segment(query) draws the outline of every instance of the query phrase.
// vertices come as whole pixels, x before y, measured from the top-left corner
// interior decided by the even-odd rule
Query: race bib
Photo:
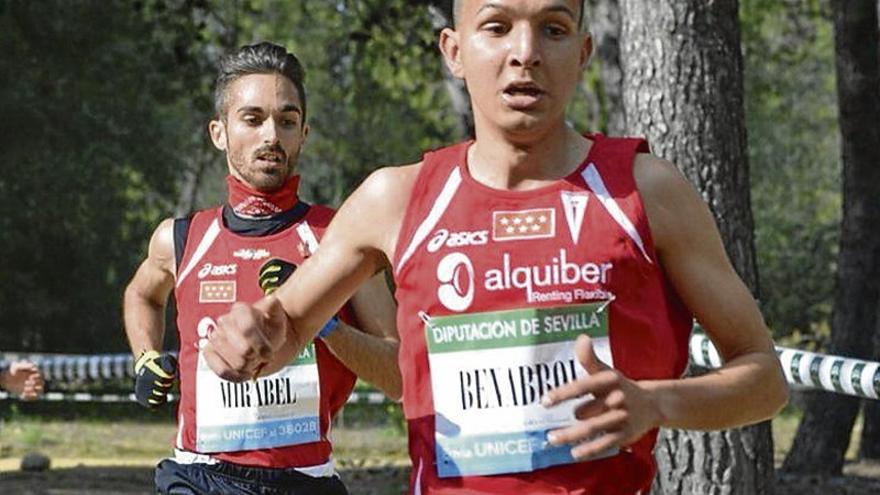
[[[426,332],[435,410],[435,434],[438,477],[450,477],[525,472],[556,465],[576,462],[570,455],[571,446],[550,446],[546,440],[547,431],[574,424],[573,410],[580,401],[570,400],[549,409],[542,407],[539,400],[547,391],[587,374],[574,355],[574,341],[580,333],[593,337],[597,356],[608,365],[613,365],[608,340],[607,313],[602,310],[607,303],[596,303],[435,317],[428,319]],[[614,455],[614,450],[598,457]]]
[[[198,359],[196,391],[197,400],[196,415],[197,424],[196,447],[199,452],[225,452],[264,449],[318,441],[320,437],[319,424],[319,379],[314,344],[310,344],[292,363],[276,373],[253,381],[234,383],[219,378],[208,366],[201,352]]]

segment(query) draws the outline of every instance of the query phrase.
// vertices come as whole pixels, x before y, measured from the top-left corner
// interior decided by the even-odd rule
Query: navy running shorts
[[[155,474],[155,482],[159,494],[166,495],[292,495],[348,495],[348,491],[338,476],[326,477],[313,477],[292,469],[276,469],[245,466],[222,462],[215,464],[196,463],[192,464],[180,464],[172,459],[165,459],[158,464]]]

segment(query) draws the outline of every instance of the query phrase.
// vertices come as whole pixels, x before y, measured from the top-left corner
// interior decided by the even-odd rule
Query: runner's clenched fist
[[[232,306],[229,313],[220,317],[213,332],[208,334],[208,342],[204,349],[204,355],[210,367],[223,379],[238,382],[255,378],[263,367],[271,361],[273,354],[285,343],[289,329],[288,319],[280,302],[274,296],[267,296],[252,305],[237,303]]]

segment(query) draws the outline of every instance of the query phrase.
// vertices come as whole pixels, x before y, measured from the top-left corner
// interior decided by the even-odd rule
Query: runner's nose
[[[278,124],[275,120],[276,119],[268,118],[263,121],[261,132],[263,138],[263,142],[267,144],[275,144],[279,142],[279,138],[278,137],[279,133]]]
[[[515,67],[522,67],[527,68],[536,67],[541,64],[541,50],[539,37],[533,28],[522,26],[514,29],[511,35],[510,64]]]

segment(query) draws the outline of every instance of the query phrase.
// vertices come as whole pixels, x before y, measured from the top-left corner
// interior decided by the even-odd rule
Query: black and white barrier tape
[[[133,402],[136,400],[134,394],[103,394],[81,393],[69,393],[49,392],[41,396],[39,400],[54,402],[87,402],[120,403]],[[387,401],[386,397],[382,393],[376,392],[354,392],[348,397],[347,404],[363,403],[370,404],[381,404]],[[4,391],[0,391],[0,400],[15,398],[14,396]],[[170,393],[168,397],[169,402],[177,401],[178,396]]]
[[[125,353],[118,354],[80,355],[30,354],[16,355],[16,359],[26,359],[36,364],[46,381],[66,381],[64,382],[91,380],[95,381],[128,378],[134,378],[134,360],[131,354]],[[12,359],[0,360],[0,369],[6,368]]]
[[[822,354],[777,346],[776,350],[788,383],[803,389],[815,389],[872,399],[880,399],[880,363],[832,355]],[[690,353],[693,360],[697,365],[714,368],[720,367],[722,363],[718,352],[706,335],[694,332],[690,341]]]
[[[802,389],[816,389],[873,399],[880,399],[880,363],[838,356],[822,354],[782,347],[775,347],[789,384]],[[47,381],[95,381],[130,378],[134,378],[132,354],[120,354],[90,355],[19,355],[15,357],[27,359],[37,364]],[[722,365],[719,354],[707,336],[700,332],[693,332],[690,342],[690,355],[695,364],[716,369]],[[133,400],[133,395],[54,393],[44,395],[44,400],[67,401],[116,402]],[[374,404],[386,402],[384,395],[376,392],[355,392],[349,399],[349,403],[362,402]],[[12,359],[0,360],[0,369],[4,368]],[[8,398],[8,394],[0,390],[0,400]]]

